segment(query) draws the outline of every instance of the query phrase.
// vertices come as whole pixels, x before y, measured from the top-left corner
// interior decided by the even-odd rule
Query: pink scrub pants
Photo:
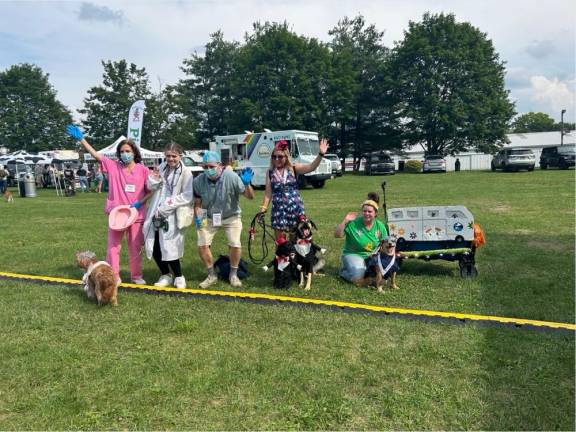
[[[140,254],[144,241],[144,237],[142,227],[144,221],[137,221],[123,232],[121,231],[108,230],[107,262],[110,264],[116,276],[119,277],[120,269],[120,255],[122,239],[125,232],[127,236],[127,240],[131,278],[133,280],[142,278],[142,259]]]

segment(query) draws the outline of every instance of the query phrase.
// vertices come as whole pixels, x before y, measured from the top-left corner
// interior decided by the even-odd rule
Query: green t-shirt
[[[224,168],[220,177],[216,182],[211,181],[204,173],[193,179],[193,186],[194,196],[201,199],[202,203],[202,208],[207,209],[209,219],[215,213],[221,213],[223,219],[238,215],[242,212],[239,206],[239,195],[245,192],[245,187],[240,178],[235,172]]]
[[[363,220],[363,216],[358,216],[356,219],[348,223],[344,229],[345,241],[343,248],[343,255],[348,255],[352,254],[367,258],[371,253],[375,251],[382,239],[388,236],[386,227],[383,222],[377,219],[373,223],[371,229],[368,230],[365,226]]]

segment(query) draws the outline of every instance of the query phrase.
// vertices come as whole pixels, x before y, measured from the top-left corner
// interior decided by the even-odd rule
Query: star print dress
[[[268,172],[270,180],[272,192],[272,206],[271,219],[272,227],[277,230],[289,230],[298,223],[300,216],[305,214],[303,203],[297,185],[297,180],[292,170],[285,169],[281,175],[277,170]]]

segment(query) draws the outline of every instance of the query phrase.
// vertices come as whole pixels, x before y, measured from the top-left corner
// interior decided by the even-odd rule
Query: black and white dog
[[[289,289],[292,281],[298,274],[300,272],[301,266],[296,263],[296,250],[293,243],[289,241],[283,236],[276,241],[277,248],[276,246],[275,258],[267,265],[262,268],[267,272],[270,267],[274,267],[274,280],[273,285],[275,289]]]
[[[324,267],[325,263],[325,259],[317,257],[319,252],[323,255],[326,249],[320,247],[313,242],[312,235],[312,229],[318,230],[313,221],[302,215],[301,219],[293,230],[292,235],[296,252],[296,262],[301,266],[299,286],[305,286],[305,290],[310,290],[312,274],[316,273]]]

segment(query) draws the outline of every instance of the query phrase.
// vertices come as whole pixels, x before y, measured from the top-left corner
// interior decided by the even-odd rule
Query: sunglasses
[[[286,157],[283,155],[273,155],[272,158],[272,160],[282,160]]]

